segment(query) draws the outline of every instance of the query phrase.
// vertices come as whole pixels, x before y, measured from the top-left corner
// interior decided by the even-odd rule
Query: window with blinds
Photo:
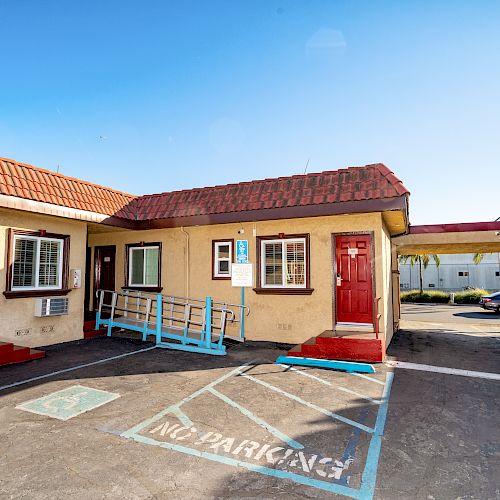
[[[63,240],[33,236],[14,235],[11,290],[31,290],[58,289],[62,288],[62,272]]]
[[[147,246],[143,247],[129,247],[129,286],[154,287],[159,287],[159,267],[160,251],[159,246]]]
[[[305,238],[297,238],[295,239],[265,240],[261,242],[261,261],[262,265],[261,274],[261,282],[263,287],[282,288],[306,288],[306,242]]]

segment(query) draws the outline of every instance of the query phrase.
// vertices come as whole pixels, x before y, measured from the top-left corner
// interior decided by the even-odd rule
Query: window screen
[[[17,290],[56,289],[61,288],[62,274],[63,240],[42,238],[33,236],[20,236],[16,235],[14,238],[14,251],[12,269],[12,290]]]
[[[289,288],[306,286],[306,245],[305,238],[298,239],[290,239],[263,241],[261,249],[262,269],[261,283],[263,287],[287,287]]]
[[[129,266],[129,286],[159,286],[159,260],[160,254],[158,246],[149,246],[147,247],[131,247],[129,250],[129,257],[130,261]]]

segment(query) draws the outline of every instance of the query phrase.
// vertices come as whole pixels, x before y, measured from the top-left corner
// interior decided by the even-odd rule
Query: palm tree
[[[473,261],[476,265],[480,264],[483,259],[485,255],[484,253],[475,253],[473,257]]]
[[[418,263],[419,267],[419,277],[420,293],[423,293],[423,273],[422,268],[425,269],[429,266],[430,258],[432,258],[438,268],[440,264],[440,259],[439,255],[433,254],[417,254],[415,255],[400,255],[399,258],[400,262],[406,264],[409,260],[411,267]]]

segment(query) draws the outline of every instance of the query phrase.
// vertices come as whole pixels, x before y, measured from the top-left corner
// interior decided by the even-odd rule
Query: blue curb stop
[[[372,364],[364,363],[350,362],[344,361],[297,357],[293,356],[280,356],[276,359],[275,364],[306,366],[338,370],[349,372],[366,373],[375,373],[375,369]]]

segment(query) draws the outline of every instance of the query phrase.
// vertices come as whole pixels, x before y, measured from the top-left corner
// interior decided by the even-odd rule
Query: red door
[[[372,271],[371,246],[371,235],[354,235],[352,236],[336,236],[336,274],[335,278],[336,298],[336,318],[337,322],[373,324],[373,308]]]

